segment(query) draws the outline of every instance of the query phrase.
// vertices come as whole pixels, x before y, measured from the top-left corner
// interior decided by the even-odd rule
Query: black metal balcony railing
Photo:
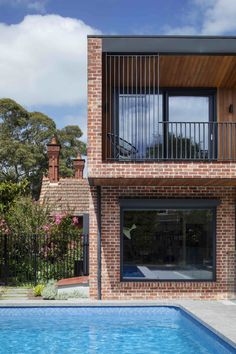
[[[106,160],[131,161],[160,161],[164,160],[173,161],[177,160],[182,161],[186,160],[193,161],[236,161],[236,123],[230,122],[158,122],[155,126],[146,128],[145,125],[135,125],[120,129],[107,133],[106,148]]]

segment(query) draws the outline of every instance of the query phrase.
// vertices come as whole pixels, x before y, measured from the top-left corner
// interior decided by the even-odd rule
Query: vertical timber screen
[[[193,120],[191,116],[187,117],[177,117],[175,113],[171,120],[170,100],[173,87],[178,90],[178,86],[168,87],[160,87],[160,78],[162,83],[164,74],[171,71],[164,57],[157,54],[114,54],[104,53],[103,62],[103,159],[109,161],[161,161],[165,160],[174,161],[178,160],[203,161],[236,161],[236,122],[219,122],[211,120],[204,121],[201,115]],[[176,102],[171,104],[173,108]],[[209,100],[209,111],[211,105]],[[181,95],[185,99],[184,94]],[[183,102],[183,106],[187,103]]]

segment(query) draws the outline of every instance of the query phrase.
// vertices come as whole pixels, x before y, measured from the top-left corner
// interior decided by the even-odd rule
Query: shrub
[[[70,295],[65,292],[57,294],[56,299],[57,300],[68,300],[69,296]]]
[[[44,291],[45,286],[44,284],[39,284],[33,288],[33,293],[35,297],[43,295],[42,294],[43,289]]]
[[[69,298],[88,298],[88,296],[86,294],[79,290],[74,290],[69,296]]]
[[[56,285],[54,280],[50,280],[45,287],[42,292],[42,296],[44,300],[55,300],[57,296],[57,290]]]
[[[9,181],[1,181],[0,184],[0,213],[4,213],[8,212],[9,208],[13,205],[16,198],[23,195],[26,195],[27,191],[28,191],[29,183],[26,179],[21,181],[22,182],[16,183]]]
[[[19,235],[24,234],[28,234],[28,235],[44,233],[43,226],[48,223],[50,215],[50,210],[46,205],[42,205],[32,200],[31,197],[18,197],[14,202],[9,209],[9,210],[5,217],[8,226],[12,233]]]
[[[79,290],[75,290],[72,292],[62,292],[57,295],[56,299],[59,300],[66,300],[72,298],[72,299],[79,298],[87,298],[88,296],[86,294]]]

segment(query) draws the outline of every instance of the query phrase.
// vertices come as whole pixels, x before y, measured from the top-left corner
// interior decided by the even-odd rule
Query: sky
[[[84,133],[83,140],[87,140],[87,34],[121,34],[148,35],[159,34],[236,35],[236,0],[107,0],[0,0],[0,98],[7,97],[14,99],[30,111],[41,111],[55,120],[59,128],[71,124],[78,124]]]

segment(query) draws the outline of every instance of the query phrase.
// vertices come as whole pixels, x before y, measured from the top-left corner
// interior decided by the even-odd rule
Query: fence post
[[[83,275],[89,275],[89,214],[83,214],[83,253]]]
[[[37,246],[36,239],[37,235],[35,234],[33,234],[33,244],[34,260],[34,284],[36,287],[37,283]]]
[[[88,274],[89,276],[89,247],[88,236],[87,234],[83,234],[83,275],[87,276]]]
[[[8,285],[8,260],[7,243],[7,236],[8,235],[4,234],[4,282],[5,286]]]

